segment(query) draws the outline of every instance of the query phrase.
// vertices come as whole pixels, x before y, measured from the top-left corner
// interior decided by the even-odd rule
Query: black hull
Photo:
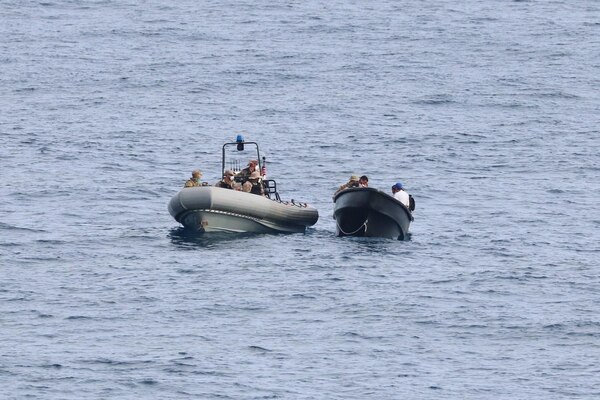
[[[401,240],[407,239],[410,225],[413,218],[411,212],[401,203],[393,197],[374,188],[351,188],[338,193],[334,198],[335,205],[334,212],[334,217],[336,221],[336,236],[351,236],[380,237]]]

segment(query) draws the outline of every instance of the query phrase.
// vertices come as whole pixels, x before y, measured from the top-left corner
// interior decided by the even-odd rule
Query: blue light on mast
[[[244,137],[241,135],[237,135],[236,139],[237,145],[237,150],[239,151],[243,151],[244,149]]]

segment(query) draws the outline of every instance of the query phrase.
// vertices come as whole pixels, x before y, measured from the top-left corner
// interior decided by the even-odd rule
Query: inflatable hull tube
[[[313,226],[318,221],[318,211],[313,207],[303,204],[294,204],[272,200],[265,197],[243,192],[215,187],[193,187],[183,189],[170,200],[168,208],[171,215],[179,222],[186,227],[201,232],[226,232],[281,233],[304,232],[307,226]]]

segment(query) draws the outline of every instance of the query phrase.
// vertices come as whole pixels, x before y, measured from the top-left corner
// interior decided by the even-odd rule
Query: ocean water
[[[2,399],[217,399],[597,399],[600,395],[600,234],[600,91],[600,3],[592,0],[570,1],[289,1],[25,1],[0,1],[0,394]],[[321,219],[304,234],[200,237],[183,230],[167,213],[167,203],[197,167],[211,183],[218,179],[221,145],[240,134],[259,143],[283,198],[307,202],[319,209]],[[353,174],[368,174],[372,186],[387,190],[400,179],[417,201],[410,241],[336,237],[331,194]]]

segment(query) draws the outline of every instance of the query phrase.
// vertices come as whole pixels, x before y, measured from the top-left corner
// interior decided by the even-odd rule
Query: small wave
[[[0,229],[12,230],[19,231],[29,232],[38,233],[45,233],[48,231],[43,230],[28,228],[19,227],[14,225],[9,224],[0,222]]]
[[[80,315],[73,315],[75,316],[71,316],[64,318],[67,320],[86,320],[93,319],[92,317]]]
[[[17,93],[32,92],[36,90],[36,88],[32,87],[25,87],[27,88],[23,88],[15,89],[14,92]]]
[[[218,371],[210,370],[196,370],[191,372],[195,375],[208,376],[225,377],[230,376],[230,374]]]
[[[266,353],[272,352],[272,350],[268,349],[258,346],[252,345],[247,348],[253,351],[259,352]]]
[[[145,378],[147,379],[142,379],[139,383],[143,385],[155,385],[159,383],[159,382],[151,378]]]
[[[436,105],[456,104],[457,102],[448,97],[443,96],[440,96],[436,97],[426,98],[424,99],[416,100],[412,102],[413,104],[424,105]]]
[[[51,364],[44,364],[40,365],[41,368],[50,369],[60,369],[64,366],[62,365],[57,363],[53,363]]]
[[[102,364],[116,366],[128,366],[144,364],[152,364],[154,361],[146,360],[122,361],[115,360],[108,358],[98,358],[96,359],[86,359],[81,361],[82,363],[89,364]]]
[[[51,244],[62,245],[67,243],[66,241],[54,239],[39,239],[35,241],[37,242],[35,243],[44,244]]]
[[[538,93],[534,93],[531,95],[537,98],[553,98],[574,99],[579,99],[582,97],[577,95],[563,92],[559,92]],[[554,57],[561,56],[565,56],[560,54],[555,54]]]
[[[198,270],[193,269],[189,269],[179,268],[180,269],[176,269],[176,272],[180,274],[194,274],[198,273]]]
[[[350,331],[342,334],[342,336],[356,338],[368,340],[373,339],[381,339],[381,337],[379,336],[370,336]]]
[[[316,297],[314,296],[303,294],[293,294],[292,296],[293,298],[308,299],[316,299]]]

